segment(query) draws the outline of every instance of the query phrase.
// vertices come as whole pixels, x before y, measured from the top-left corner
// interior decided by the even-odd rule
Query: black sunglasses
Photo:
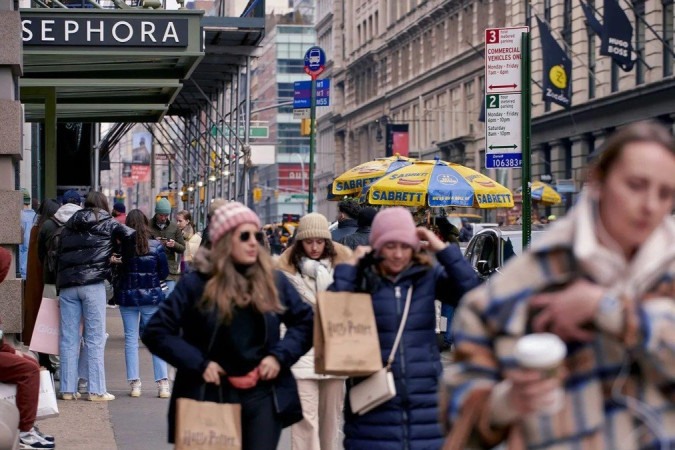
[[[249,231],[243,231],[245,232],[241,232],[239,237],[241,242],[246,242],[250,240],[251,236],[253,236],[260,244],[263,240],[264,236],[263,232],[260,231],[253,233]]]

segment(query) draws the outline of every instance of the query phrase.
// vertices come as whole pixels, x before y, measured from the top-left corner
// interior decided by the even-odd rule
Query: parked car
[[[464,254],[465,259],[469,262],[482,280],[486,280],[493,274],[498,272],[509,259],[522,253],[522,229],[520,225],[515,225],[498,228],[486,228],[475,234],[468,244]],[[535,241],[545,232],[546,227],[542,225],[532,225],[531,243]]]

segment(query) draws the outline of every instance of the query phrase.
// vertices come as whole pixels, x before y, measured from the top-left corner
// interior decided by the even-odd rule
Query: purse
[[[393,374],[391,369],[402,335],[408,317],[413,290],[412,285],[408,290],[406,301],[400,325],[391,351],[386,366],[368,377],[349,390],[349,400],[353,414],[363,415],[386,402],[395,397],[397,393]]]

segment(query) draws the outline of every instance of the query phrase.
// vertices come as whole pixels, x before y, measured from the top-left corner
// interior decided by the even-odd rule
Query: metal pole
[[[307,213],[313,213],[314,193],[314,165],[315,143],[315,133],[316,111],[316,76],[312,76],[311,85],[310,123],[310,144],[309,167],[309,183],[308,204]]]
[[[100,149],[98,145],[100,138],[100,123],[93,124],[93,139],[97,144],[93,146],[94,157],[93,166],[94,164],[93,173],[93,187],[92,185],[94,191],[99,191],[100,185]]]
[[[250,56],[246,56],[246,78],[245,83],[246,95],[245,102],[244,149],[243,148],[244,158],[243,176],[244,178],[244,203],[247,207],[249,203],[249,170],[248,170],[250,159],[250,122],[251,116],[250,112],[251,104],[251,87],[250,64],[251,60]]]
[[[522,212],[521,218],[522,226],[522,239],[523,251],[527,248],[531,240],[531,144],[531,75],[530,32],[522,33],[522,61],[521,84],[522,88],[521,95],[522,127]]]
[[[304,159],[304,154],[295,153],[298,157],[299,156],[301,167],[301,189],[304,194],[305,190],[305,180]],[[305,202],[303,199],[302,205],[302,209],[301,209],[303,217],[305,214]]]
[[[238,137],[240,126],[241,128],[240,89],[242,78],[242,70],[241,66],[238,66],[237,83],[235,96],[236,100],[236,123],[234,131],[236,137]],[[234,154],[235,158],[234,190],[234,199],[239,202],[239,184],[240,176],[239,171],[240,167],[239,154],[240,148],[239,139],[235,139],[235,150]]]
[[[231,134],[233,129],[234,121],[235,90],[236,88],[235,78],[233,75],[231,78],[229,93],[230,106],[229,119],[229,125],[228,134],[230,135],[228,139],[229,144],[228,167],[229,174],[227,180],[228,190],[227,188],[228,196],[228,200],[232,200],[235,199],[234,193],[232,187],[232,181],[234,178],[234,161],[233,156],[236,155],[236,149],[232,141]]]

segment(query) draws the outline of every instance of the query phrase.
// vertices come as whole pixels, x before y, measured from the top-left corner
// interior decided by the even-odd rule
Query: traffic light
[[[303,118],[302,120],[301,118],[301,128],[300,130],[301,136],[310,136],[311,132],[311,119],[307,119]]]
[[[262,189],[260,188],[254,188],[253,191],[253,200],[255,203],[259,203],[262,199]]]

